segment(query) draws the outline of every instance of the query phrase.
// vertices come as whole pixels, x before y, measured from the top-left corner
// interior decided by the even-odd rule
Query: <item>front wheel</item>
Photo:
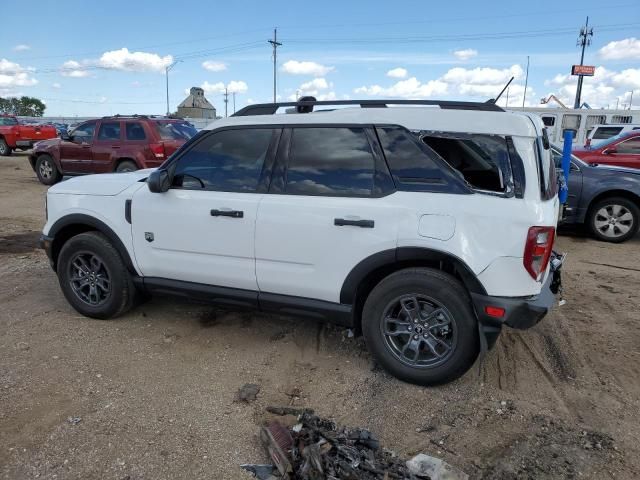
[[[593,235],[599,240],[616,243],[623,242],[633,237],[637,233],[640,226],[640,210],[634,202],[622,197],[611,197],[598,201],[590,210],[588,221],[588,226]]]
[[[377,361],[391,374],[404,381],[425,386],[449,382],[461,376],[471,367],[479,352],[479,336],[477,323],[467,291],[455,278],[443,272],[427,268],[415,268],[398,271],[383,279],[373,290],[365,302],[362,318],[363,335],[370,351]]]
[[[0,139],[0,156],[10,156],[12,151],[11,146],[10,148],[4,139]]]
[[[63,177],[58,170],[52,157],[47,154],[42,154],[37,158],[35,166],[36,175],[41,183],[48,186],[55,184]]]
[[[127,311],[133,305],[136,292],[131,277],[123,260],[119,253],[104,235],[98,232],[86,232],[73,237],[64,244],[59,255],[57,267],[58,277],[61,288],[68,302],[81,314],[89,317],[101,319],[108,319],[116,317]]]

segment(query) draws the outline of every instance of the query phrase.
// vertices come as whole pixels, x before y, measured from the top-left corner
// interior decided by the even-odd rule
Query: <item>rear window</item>
[[[198,133],[194,126],[187,122],[156,121],[155,123],[157,131],[162,140],[188,140]]]
[[[594,140],[602,140],[610,138],[617,135],[622,131],[623,127],[600,127],[596,129],[596,130],[592,138]]]

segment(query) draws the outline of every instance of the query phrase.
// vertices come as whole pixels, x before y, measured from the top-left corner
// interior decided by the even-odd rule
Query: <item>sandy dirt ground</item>
[[[267,405],[308,406],[342,424],[369,428],[379,436],[384,446],[406,456],[422,452],[441,457],[466,471],[473,479],[638,478],[640,474],[640,237],[622,245],[599,243],[578,232],[559,237],[559,248],[569,253],[564,270],[565,304],[529,331],[505,330],[494,349],[459,381],[437,388],[422,388],[399,382],[374,365],[361,338],[348,338],[344,330],[299,319],[233,311],[157,297],[114,321],[99,321],[81,317],[66,303],[44,253],[34,248],[44,221],[44,187],[37,181],[24,153],[0,160],[0,479],[245,479],[237,465],[267,461],[256,436]],[[239,388],[247,382],[261,385],[257,400],[250,404],[233,401]]]

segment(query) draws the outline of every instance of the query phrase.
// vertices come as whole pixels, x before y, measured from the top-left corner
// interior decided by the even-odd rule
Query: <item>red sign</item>
[[[575,76],[593,76],[595,72],[595,66],[579,65],[573,65],[571,74]]]

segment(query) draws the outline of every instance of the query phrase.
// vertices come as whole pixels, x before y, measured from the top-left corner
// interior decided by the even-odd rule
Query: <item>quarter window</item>
[[[136,122],[127,122],[126,124],[125,131],[127,140],[136,141],[145,140],[146,138],[145,132],[143,127],[140,123]]]
[[[356,196],[367,196],[372,194],[375,165],[372,151],[364,129],[360,128],[296,128],[293,130],[289,158],[289,163],[286,175],[286,193],[301,195]]]
[[[98,140],[106,141],[113,140],[120,140],[120,122],[103,122],[100,127],[98,134]]]
[[[256,192],[274,129],[242,129],[226,130],[210,134],[195,145],[177,161],[173,177],[173,186],[179,188],[251,193]]]

